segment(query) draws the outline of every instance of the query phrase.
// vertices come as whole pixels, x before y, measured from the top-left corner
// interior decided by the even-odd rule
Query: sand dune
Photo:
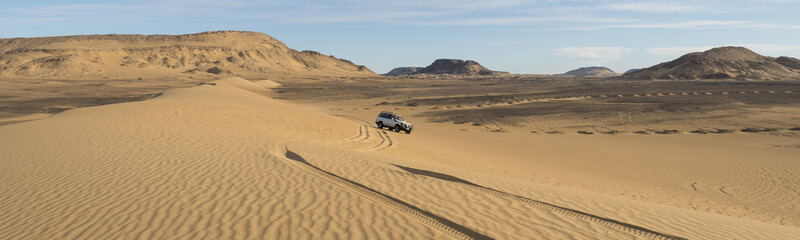
[[[252,79],[287,80],[310,80],[333,77],[347,79],[377,76],[367,68],[342,59],[312,51],[297,51],[266,34],[254,32],[225,31],[180,35],[96,35],[0,39],[0,124],[5,124],[46,117],[69,109],[147,99],[167,89],[193,86],[228,77],[246,77]]]
[[[776,141],[779,136],[735,134],[755,141],[715,137],[709,151],[687,147],[708,140],[708,135],[548,135],[463,131],[459,124],[415,122],[418,129],[407,135],[377,129],[370,123],[376,111],[350,102],[309,103],[306,107],[274,99],[276,83],[230,78],[194,87],[170,90],[155,98],[144,101],[74,109],[39,120],[0,126],[0,238],[6,239],[192,239],[203,238],[226,239],[544,239],[639,239],[792,239],[800,235],[800,229],[752,219],[770,216],[794,223],[798,220],[777,212],[793,213],[798,208],[791,203],[791,189],[797,189],[796,162],[785,161],[796,156],[795,149],[764,146],[759,142],[793,142],[792,138]],[[731,211],[730,206],[749,206],[744,218],[681,207],[687,196],[666,196],[687,191],[699,192],[688,197],[700,202],[729,198],[734,204],[720,203],[719,211]],[[754,163],[741,155],[762,154],[771,149],[766,161]],[[331,106],[360,106],[355,110],[331,111]],[[621,193],[644,194],[640,199],[617,195]],[[735,148],[722,158],[713,155]],[[672,153],[672,146],[690,153]],[[576,152],[575,144],[587,147]],[[613,145],[620,152],[607,152]],[[683,159],[693,155],[704,159]]]
[[[288,167],[269,152],[281,138],[336,139],[351,135],[352,122],[315,113],[273,101],[256,93],[257,86],[242,80],[226,81],[211,85],[169,91],[160,97],[147,101],[73,110],[43,120],[5,126],[0,130],[3,141],[2,171],[0,175],[2,211],[0,238],[8,239],[109,238],[262,238],[267,235],[276,238],[395,238],[437,238],[444,235],[428,227],[351,194],[334,189],[320,181]]]
[[[434,86],[425,81],[393,84],[378,81],[374,84],[390,84],[385,97],[367,98],[350,95],[345,91],[330,90],[328,94],[343,95],[353,100],[315,101],[309,104],[329,113],[360,119],[370,119],[379,109],[400,112],[418,124],[414,137],[392,136],[392,144],[406,151],[385,150],[405,158],[437,165],[448,175],[457,169],[548,185],[554,185],[644,202],[792,227],[797,227],[796,187],[799,183],[796,163],[798,128],[795,120],[800,116],[795,100],[797,96],[768,88],[794,89],[796,84],[725,83],[721,82],[681,84],[669,82],[578,84],[572,88],[554,80],[551,91],[544,82],[533,88],[525,81],[494,84],[492,79],[443,82]],[[301,95],[289,92],[290,97],[302,99],[322,99],[328,95]],[[738,89],[749,89],[746,94],[727,95],[721,93]],[[292,91],[302,92],[311,90],[292,83]],[[695,233],[677,235],[714,237]],[[403,92],[402,97],[396,97],[390,92]]]

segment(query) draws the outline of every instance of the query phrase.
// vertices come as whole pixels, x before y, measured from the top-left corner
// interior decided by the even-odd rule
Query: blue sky
[[[518,73],[561,73],[583,66],[606,66],[617,72],[644,67],[671,60],[685,53],[726,45],[744,46],[764,55],[800,57],[800,0],[725,1],[717,0],[673,1],[487,0],[470,1],[450,0],[351,0],[311,1],[271,0],[253,1],[227,0],[39,1],[33,0],[25,1],[5,0],[0,9],[0,38],[93,34],[179,34],[218,30],[243,30],[264,32],[299,50],[314,50],[365,65],[377,73],[384,73],[398,66],[425,66],[438,58],[474,59],[490,69]]]

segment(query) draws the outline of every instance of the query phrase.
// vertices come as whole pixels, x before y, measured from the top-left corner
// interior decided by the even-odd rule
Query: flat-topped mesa
[[[162,76],[189,75],[230,74],[248,76],[262,76],[275,73],[286,74],[304,73],[313,74],[362,75],[375,75],[364,66],[354,64],[349,61],[311,51],[297,51],[288,47],[283,43],[264,33],[240,31],[215,31],[192,34],[174,35],[119,35],[119,34],[0,39],[0,76],[15,77],[60,78],[135,78],[143,74],[151,73]]]
[[[496,72],[484,67],[478,63],[474,61],[470,60],[450,59],[437,59],[430,65],[416,72],[420,74],[443,74],[466,75],[490,75]]]
[[[608,68],[604,67],[581,67],[581,68],[569,71],[561,75],[582,76],[619,76],[620,74],[615,72]]]
[[[672,61],[663,63],[647,68],[624,74],[623,78],[634,79],[670,79],[683,80],[706,79],[729,79],[752,80],[774,80],[789,79],[796,80],[800,75],[800,63],[797,59],[786,57],[775,58],[763,56],[743,47],[719,47],[703,52],[690,53]]]
[[[404,67],[396,68],[384,75],[389,76],[398,76],[402,75],[408,77],[442,77],[446,78],[451,77],[460,77],[498,75],[507,74],[507,72],[494,71],[484,67],[478,63],[471,60],[449,59],[437,59],[430,65],[426,67]]]

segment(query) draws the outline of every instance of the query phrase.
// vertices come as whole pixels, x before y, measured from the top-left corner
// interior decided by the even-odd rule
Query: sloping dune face
[[[172,90],[153,100],[73,110],[45,120],[5,126],[1,130],[0,189],[0,239],[165,239],[169,238],[254,239],[270,238],[291,239],[413,238],[418,239],[439,238],[441,233],[348,192],[335,189],[320,180],[291,168],[270,152],[278,141],[291,139],[322,141],[350,137],[354,123],[275,102],[258,94],[259,86],[239,79],[190,89]]]
[[[0,76],[15,77],[59,78],[135,78],[150,73],[162,75],[197,74],[220,74],[233,73],[241,75],[287,73],[302,71],[314,74],[323,74],[374,75],[371,71],[364,66],[356,65],[349,61],[311,51],[298,51],[289,48],[281,42],[266,34],[254,32],[219,31],[180,35],[99,35],[28,38],[0,39]]]
[[[265,97],[270,82],[256,83],[234,78],[192,88],[171,90],[151,100],[70,110],[45,119],[0,127],[0,227],[0,239],[409,239],[679,239],[683,238],[700,239],[791,239],[800,233],[798,229],[602,195],[455,170],[445,171],[398,157],[415,155],[412,148],[404,148],[402,138],[416,135],[395,134],[373,128],[370,124],[327,115]]]

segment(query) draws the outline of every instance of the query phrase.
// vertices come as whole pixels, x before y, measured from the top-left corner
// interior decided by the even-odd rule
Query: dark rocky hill
[[[416,72],[418,73],[425,74],[443,74],[466,75],[489,75],[495,72],[488,69],[476,62],[471,60],[449,59],[437,59],[430,65]]]
[[[561,75],[583,76],[616,76],[621,75],[605,67],[583,67],[581,68],[569,71]]]
[[[399,67],[393,69],[389,72],[382,75],[389,76],[397,76],[401,75],[412,74],[417,72],[422,69],[424,68],[422,67]]]
[[[384,75],[389,76],[410,75],[408,76],[414,75],[414,77],[461,77],[468,76],[491,75],[509,74],[506,72],[494,71],[487,68],[472,60],[448,59],[437,59],[430,65],[426,67],[402,67],[396,68]]]
[[[800,78],[800,63],[797,59],[786,57],[775,58],[763,56],[743,47],[719,47],[702,52],[689,53],[677,59],[623,75],[624,78],[633,79],[672,79],[681,80],[704,79],[730,79],[753,80],[769,80],[796,79]]]

